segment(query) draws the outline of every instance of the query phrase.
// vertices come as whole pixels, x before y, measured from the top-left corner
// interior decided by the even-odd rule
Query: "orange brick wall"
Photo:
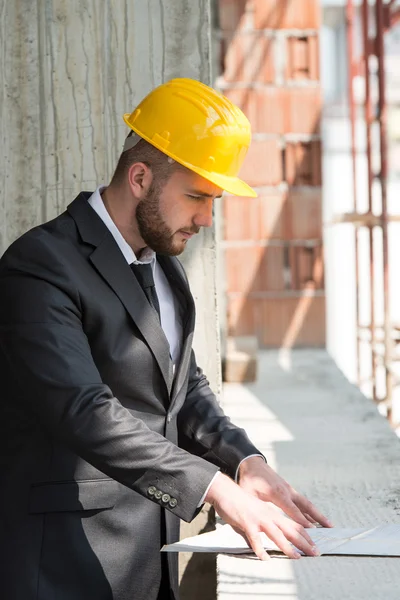
[[[319,0],[219,0],[222,75],[218,84],[225,95],[242,108],[252,124],[253,141],[241,173],[242,177],[259,192],[259,197],[255,199],[224,196],[224,248],[227,288],[228,330],[231,335],[257,335],[261,346],[321,346],[325,344],[325,308],[321,208],[321,152],[320,129],[321,94],[319,78],[319,34],[321,9]]]

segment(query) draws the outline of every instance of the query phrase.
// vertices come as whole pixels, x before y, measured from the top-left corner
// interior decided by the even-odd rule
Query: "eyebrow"
[[[192,194],[193,195],[202,197],[207,198],[221,198],[222,196],[222,194],[215,196],[212,194],[207,193],[200,190],[193,189],[189,189],[188,192],[188,194]]]

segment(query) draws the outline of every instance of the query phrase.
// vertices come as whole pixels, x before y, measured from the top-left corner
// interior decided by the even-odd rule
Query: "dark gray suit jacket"
[[[195,316],[194,305],[182,266],[176,258],[157,257],[182,307],[184,334],[181,360],[173,380],[168,343],[155,314],[108,229],[87,202],[90,193],[81,193],[61,216],[28,232],[11,246],[0,261],[0,437],[1,443],[0,478],[0,595],[7,600],[155,600],[160,580],[161,513],[165,510],[166,538],[169,543],[178,539],[179,519],[190,521],[197,513],[199,500],[218,468],[232,477],[241,458],[258,452],[241,429],[237,428],[225,417],[194,358],[192,343]],[[177,555],[169,555],[171,585],[177,596]]]

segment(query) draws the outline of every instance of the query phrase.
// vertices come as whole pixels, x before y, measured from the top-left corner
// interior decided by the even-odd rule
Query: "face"
[[[212,225],[212,212],[214,199],[221,196],[222,190],[198,175],[189,171],[176,170],[171,176],[166,183],[160,184],[153,181],[145,197],[139,202],[136,212],[136,217],[140,234],[145,243],[157,253],[173,256],[181,254],[185,248],[188,240],[200,231],[201,227],[208,227]]]

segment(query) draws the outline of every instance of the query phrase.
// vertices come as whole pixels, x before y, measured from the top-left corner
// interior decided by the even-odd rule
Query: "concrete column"
[[[101,0],[22,0],[15,2],[0,0],[0,54],[3,58],[0,73],[0,129],[2,151],[0,161],[0,252],[29,228],[62,212],[80,190],[93,190],[97,184],[109,181],[127,131],[121,115],[131,111],[153,87],[173,77],[191,77],[211,84],[210,0],[173,0]],[[215,391],[220,391],[220,367],[215,269],[216,265],[214,228],[202,233],[193,241],[183,257],[197,304],[197,330],[195,344],[198,361],[204,368]],[[197,519],[194,528],[200,529],[204,516]],[[185,527],[185,536],[194,531]]]
[[[36,2],[17,3],[0,0],[0,53],[1,57],[0,80],[0,138],[2,151],[0,157],[0,252],[6,248],[10,242],[42,219],[42,185],[40,149],[41,143],[40,109],[38,84],[39,76],[39,43],[37,34],[38,22]]]

